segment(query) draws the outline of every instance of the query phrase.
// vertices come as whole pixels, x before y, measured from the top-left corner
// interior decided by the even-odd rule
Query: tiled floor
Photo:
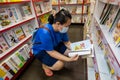
[[[75,62],[73,62],[65,63],[65,66],[62,70],[54,72],[54,76],[50,77],[45,76],[45,75],[42,68],[41,67],[41,63],[37,60],[35,59],[28,68],[23,74],[19,79],[20,80],[87,80],[86,69],[86,59],[83,59],[79,58],[79,60]],[[79,25],[71,25],[68,33],[70,38],[71,42],[82,40],[83,34],[83,29],[82,31],[83,27]]]

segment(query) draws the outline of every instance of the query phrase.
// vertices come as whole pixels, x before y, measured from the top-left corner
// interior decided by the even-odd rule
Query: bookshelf
[[[32,33],[33,33],[35,28],[37,28],[41,25],[47,23],[47,19],[52,10],[51,0],[17,0],[17,1],[12,0],[8,2],[5,2],[4,0],[0,2],[0,38],[0,73],[3,73],[1,74],[0,75],[0,79],[9,80],[14,80],[18,78],[16,77],[20,77],[19,76],[26,68],[31,62],[34,58],[34,57],[31,51],[31,41]],[[40,11],[41,9],[41,13]]]
[[[85,23],[87,19],[86,19],[88,12],[89,7],[90,5],[90,1],[88,0],[52,0],[52,5],[54,10],[55,9],[57,11],[63,8],[68,10],[72,15],[72,23]]]
[[[119,0],[96,0],[95,7],[95,9],[92,16],[89,27],[86,31],[88,31],[84,39],[89,38],[92,40],[95,49],[94,58],[90,58],[93,60],[91,62],[95,63],[93,64],[92,65],[92,69],[94,69],[95,73],[94,72],[95,78],[95,80],[119,80],[120,78],[120,49],[119,44],[120,42],[119,37],[120,39],[119,32],[119,28],[120,12]],[[117,40],[114,39],[115,35],[118,35]],[[118,29],[118,33],[113,33],[115,32],[113,31],[117,32]],[[88,68],[90,68],[89,66],[88,64]],[[88,24],[85,25],[88,26]],[[89,70],[88,71],[89,73]]]

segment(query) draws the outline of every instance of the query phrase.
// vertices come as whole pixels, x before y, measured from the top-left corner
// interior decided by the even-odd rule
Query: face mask
[[[63,27],[63,29],[59,32],[62,33],[66,33],[68,31],[69,27]]]

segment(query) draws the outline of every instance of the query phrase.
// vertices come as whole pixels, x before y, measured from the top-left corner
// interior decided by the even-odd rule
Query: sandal
[[[53,74],[52,70],[48,69],[49,68],[45,68],[43,69],[47,77],[48,76],[50,77],[53,76]]]

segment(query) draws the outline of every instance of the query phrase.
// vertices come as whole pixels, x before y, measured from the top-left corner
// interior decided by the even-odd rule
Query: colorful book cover
[[[120,42],[120,18],[117,22],[115,27],[112,33],[114,42],[115,42],[115,46],[116,45]]]
[[[5,77],[6,73],[1,67],[0,65],[0,78],[4,78]]]
[[[13,31],[14,30],[8,30],[10,31],[5,31],[7,32],[3,33],[3,35],[5,39],[9,45],[9,46],[13,46],[17,43],[18,43],[17,35],[16,37],[15,34]]]
[[[1,34],[0,36],[0,54],[1,54],[9,48],[9,47],[6,41],[5,40]]]
[[[108,18],[108,20],[106,21],[106,25],[109,27],[107,28],[111,28],[114,21],[117,16],[118,14],[119,16],[119,10],[120,10],[118,6],[112,6],[112,10],[111,8]]]
[[[20,28],[22,27],[18,27],[14,29],[13,29],[15,33],[16,37],[17,35],[18,40],[21,40],[25,38],[25,34],[24,34],[22,29]]]
[[[15,72],[13,73],[17,73],[17,69],[10,63],[9,62],[9,61],[4,62]]]
[[[14,55],[11,57],[14,61],[19,67],[20,69],[23,65],[22,61],[17,57],[19,56]],[[16,55],[16,52],[15,53]]]
[[[23,6],[22,7],[23,11],[25,15],[25,17],[27,17],[31,15],[32,15],[32,13],[31,9],[29,5],[25,5]]]
[[[18,58],[22,61],[21,62],[24,64],[26,61],[22,55],[17,51],[15,55],[19,57]]]
[[[27,46],[25,45],[20,49],[18,50],[20,54],[24,57],[25,60],[28,60],[30,58],[29,53],[27,49]]]
[[[30,27],[29,29],[28,25],[24,24],[22,27],[22,29],[26,36],[28,36],[32,33],[30,33]]]
[[[10,67],[11,66],[8,66],[5,62],[1,65],[12,75],[16,74],[15,73]]]
[[[9,14],[7,12],[6,8],[0,8],[0,27],[3,28],[10,24],[11,22],[10,17],[9,19]]]
[[[11,7],[10,7],[6,9],[10,19],[12,23],[15,23],[16,21],[16,17],[15,19],[14,13]]]
[[[37,14],[42,14],[42,12],[41,5],[39,4],[35,4],[35,9]]]
[[[77,54],[80,55],[90,55],[93,48],[93,45],[92,45],[90,40],[82,40],[84,41],[75,42],[70,44],[71,52],[70,51],[68,55],[71,57]]]
[[[11,7],[12,13],[13,11],[13,16],[14,16],[16,21],[19,21],[20,20],[19,17],[17,9],[15,7]]]

